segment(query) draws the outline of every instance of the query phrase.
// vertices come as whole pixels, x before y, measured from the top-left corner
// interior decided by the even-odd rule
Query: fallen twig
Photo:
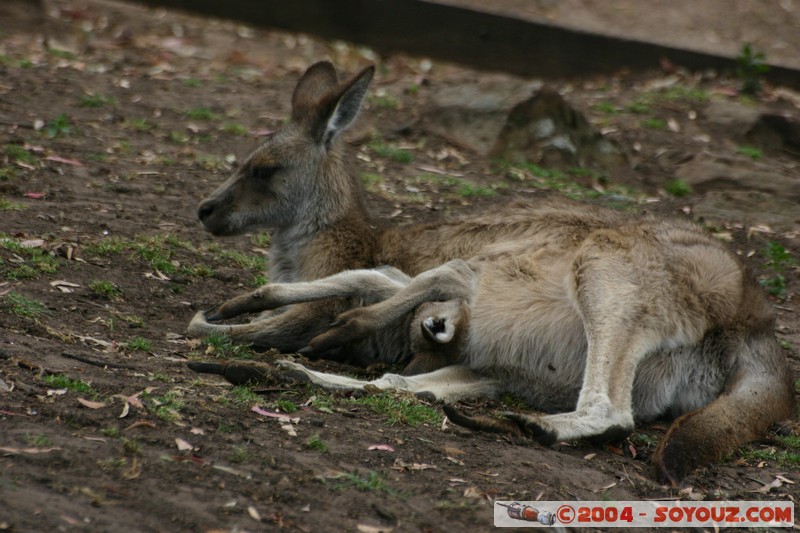
[[[63,352],[60,354],[64,357],[76,360],[83,363],[95,366],[113,368],[135,370],[135,366],[120,363],[116,363],[98,360],[85,357],[67,352]]]

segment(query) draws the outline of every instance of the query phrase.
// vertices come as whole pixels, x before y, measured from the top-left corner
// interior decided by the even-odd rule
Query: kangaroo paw
[[[622,425],[613,425],[601,433],[587,438],[587,440],[593,444],[598,445],[607,444],[605,443],[622,441],[633,433],[633,428],[621,426]]]
[[[281,360],[275,362],[281,377],[287,379],[303,383],[311,382],[312,380],[308,373],[308,370],[302,365],[291,361]]]
[[[308,346],[304,348],[299,352],[303,355],[317,354],[334,350],[364,338],[368,336],[374,332],[374,328],[371,327],[368,320],[360,313],[361,309],[357,309],[343,314],[338,317],[329,330],[315,337],[310,341]]]
[[[475,431],[508,434],[515,436],[521,436],[522,432],[519,426],[510,420],[504,419],[499,419],[482,416],[469,417],[456,409],[452,405],[444,404],[442,407],[448,419],[454,424]]]
[[[544,446],[550,446],[556,442],[558,434],[554,431],[545,427],[543,423],[535,417],[513,412],[505,412],[504,416],[513,422],[518,426],[522,433],[528,435]]]

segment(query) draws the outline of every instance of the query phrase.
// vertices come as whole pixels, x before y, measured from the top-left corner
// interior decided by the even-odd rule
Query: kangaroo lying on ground
[[[235,339],[290,352],[354,354],[363,360],[402,361],[411,356],[413,335],[418,331],[430,342],[459,338],[444,357],[427,356],[411,362],[409,376],[390,374],[371,382],[315,372],[295,363],[283,362],[284,369],[326,387],[353,390],[369,385],[428,394],[442,401],[512,391],[525,397],[535,407],[554,414],[510,417],[521,429],[542,442],[585,437],[614,438],[631,431],[635,421],[678,416],[653,456],[660,476],[675,484],[695,467],[718,458],[745,442],[759,438],[772,423],[794,415],[794,395],[789,367],[773,334],[774,316],[762,292],[737,258],[715,239],[690,222],[628,215],[553,197],[471,219],[402,228],[373,229],[364,207],[360,183],[344,171],[337,135],[354,120],[372,75],[371,67],[341,86],[330,63],[317,63],[304,74],[293,93],[292,120],[255,151],[236,174],[199,205],[199,217],[208,230],[217,235],[230,235],[265,227],[273,229],[270,272],[273,283],[232,300],[209,313],[198,313],[189,325],[189,334],[227,333]],[[226,325],[212,322],[238,314],[277,309],[247,324]],[[400,270],[377,268],[388,264]]]

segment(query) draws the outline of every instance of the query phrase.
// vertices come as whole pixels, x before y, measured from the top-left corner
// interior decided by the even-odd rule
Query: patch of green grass
[[[267,264],[265,256],[260,254],[247,254],[234,250],[219,249],[214,255],[220,262],[226,262],[235,266],[241,268],[254,272],[262,272],[266,270]]]
[[[541,189],[558,191],[568,197],[579,200],[605,198],[609,200],[609,205],[613,207],[623,207],[631,204],[637,195],[636,191],[627,187],[611,184],[606,177],[590,169],[575,168],[564,171],[553,169],[548,169],[532,163],[513,165],[503,161],[495,162],[498,171],[503,173],[507,177],[516,181],[523,181]],[[603,186],[601,190],[585,186],[578,182],[575,178],[585,178],[590,177]]]
[[[323,453],[328,452],[329,448],[327,444],[322,440],[319,434],[315,434],[308,439],[306,443],[309,448],[316,450]]]
[[[33,67],[34,66],[33,62],[27,59],[23,59],[19,61],[19,67],[24,69],[28,69]]]
[[[680,179],[676,179],[669,182],[665,185],[665,190],[670,194],[677,197],[684,197],[689,195],[692,193],[692,189],[690,185],[685,181]]]
[[[424,423],[438,425],[442,419],[441,415],[438,411],[407,395],[385,392],[378,394],[371,394],[357,399],[351,398],[352,403],[365,406],[375,413],[385,417],[390,425],[401,424],[415,426]]]
[[[152,349],[152,342],[149,340],[142,337],[137,336],[124,343],[125,348],[129,350],[134,351],[150,352]]]
[[[251,235],[251,242],[256,246],[262,248],[266,248],[270,246],[271,240],[270,234],[267,232],[259,232]]]
[[[19,211],[26,207],[24,206],[26,205],[14,202],[4,197],[0,197],[0,211]]]
[[[749,43],[744,43],[736,59],[737,66],[736,73],[741,83],[740,91],[744,94],[750,96],[756,96],[761,90],[761,76],[770,70],[770,66],[767,64],[764,52],[758,51]]]
[[[16,178],[18,174],[16,169],[10,166],[4,165],[6,166],[0,166],[0,181],[9,181]]]
[[[297,412],[298,408],[296,404],[290,400],[284,399],[279,399],[275,401],[275,403],[277,408],[282,412],[287,413],[292,413]]]
[[[231,456],[229,458],[229,462],[236,464],[241,464],[247,462],[251,459],[251,455],[249,451],[246,446],[239,445],[233,447]]]
[[[126,247],[132,245],[122,239],[117,237],[107,237],[97,242],[86,244],[82,246],[84,253],[90,256],[99,257],[104,257],[112,255],[120,254]]]
[[[761,285],[767,289],[768,293],[782,300],[786,299],[786,279],[783,274],[786,269],[796,264],[796,260],[785,248],[779,241],[770,241],[767,245],[764,251],[764,257],[766,258],[765,267],[773,271],[773,276],[759,280]]]
[[[191,249],[191,245],[178,239],[173,236],[141,236],[137,237],[133,244],[133,248],[143,260],[147,262],[150,267],[161,272],[166,275],[175,274],[178,270],[178,266],[172,262],[172,257],[174,250],[178,248]]]
[[[250,286],[255,288],[260,287],[264,285],[268,282],[268,278],[266,274],[261,273],[254,275],[250,283]]]
[[[122,435],[121,434],[120,430],[116,427],[106,427],[108,428],[103,428],[100,430],[101,434],[110,438],[118,438]]]
[[[424,183],[433,186],[444,186],[453,188],[458,195],[465,197],[470,197],[483,196],[490,197],[496,195],[495,189],[472,182],[463,178],[446,175],[430,174],[424,174],[411,178],[411,182]]]
[[[51,440],[46,436],[42,434],[26,434],[24,437],[25,442],[28,446],[35,447],[47,447],[53,444]]]
[[[178,144],[187,144],[191,140],[190,136],[185,133],[180,131],[173,130],[169,132],[168,137],[169,141]]]
[[[472,183],[465,180],[458,186],[457,192],[460,196],[467,197],[491,197],[497,195],[496,190],[489,187]]]
[[[593,108],[597,111],[606,114],[610,115],[617,114],[619,110],[613,103],[604,101],[594,104]]]
[[[253,359],[254,353],[250,347],[251,346],[234,343],[231,338],[226,335],[218,334],[211,334],[203,341],[206,347],[205,351],[206,355],[210,355],[215,357],[227,359]]]
[[[144,132],[150,131],[154,130],[158,128],[157,124],[145,118],[139,118],[128,121],[127,123],[131,128],[137,131]]]
[[[75,59],[75,54],[69,51],[52,48],[48,48],[48,52],[53,56],[58,58],[70,60]]]
[[[315,408],[322,412],[328,413],[332,413],[335,400],[333,396],[329,394],[325,394],[320,391],[316,391],[317,393],[312,396],[310,400],[310,405]],[[797,382],[800,383],[800,380]]]
[[[17,316],[32,319],[38,319],[50,314],[45,305],[38,301],[29,298],[17,292],[11,291],[4,296],[3,301],[5,305],[11,313]]]
[[[10,281],[14,281],[29,280],[38,278],[39,272],[33,268],[28,265],[20,265],[15,268],[10,270],[5,273],[5,278]]]
[[[412,162],[414,158],[413,154],[407,150],[390,144],[385,143],[378,138],[374,138],[368,145],[369,149],[378,157],[389,159],[398,163],[406,164]]]
[[[754,160],[759,160],[763,158],[763,151],[755,147],[742,145],[737,148],[736,153],[742,155],[749,157]]]
[[[132,439],[123,439],[123,451],[125,456],[131,457],[141,455],[142,447],[140,443],[136,440]]]
[[[667,124],[665,120],[655,117],[651,117],[645,119],[640,122],[641,126],[650,129],[658,130],[662,130],[666,128]]]
[[[32,165],[36,163],[38,158],[35,154],[29,151],[22,146],[14,144],[6,144],[3,149],[4,154],[8,157],[9,160],[20,162]]]
[[[364,477],[354,473],[343,473],[334,478],[342,482],[335,487],[342,490],[348,486],[352,486],[361,491],[378,492],[384,492],[393,496],[398,496],[397,492],[389,487],[384,479],[376,471],[371,471]]]
[[[79,103],[80,107],[91,108],[98,108],[102,107],[106,105],[112,105],[116,104],[116,99],[113,97],[109,97],[99,94],[90,94],[82,97]]]
[[[366,189],[371,191],[375,189],[383,180],[382,176],[378,174],[365,172],[360,174],[360,179],[362,183]]]
[[[380,109],[386,109],[395,110],[399,108],[399,103],[397,99],[393,96],[389,94],[372,94],[369,98],[370,104]]]
[[[765,266],[777,272],[781,272],[794,265],[796,261],[790,252],[778,241],[769,241],[764,251],[764,255],[767,260]]]
[[[122,292],[120,288],[110,281],[102,280],[91,280],[88,285],[89,289],[97,296],[108,300],[112,300],[122,296]]]
[[[255,405],[259,405],[263,403],[262,397],[255,393],[250,387],[244,386],[235,386],[228,392],[234,404],[239,407],[249,407]]]
[[[246,136],[248,133],[248,129],[244,125],[236,123],[228,123],[223,126],[223,131],[228,134],[239,136]]]
[[[197,88],[202,86],[203,84],[204,83],[200,80],[195,78],[189,78],[182,80],[182,84],[187,87]]]
[[[144,394],[141,398],[146,399],[146,405],[151,413],[162,420],[171,421],[177,420],[181,418],[179,411],[183,408],[184,404],[183,395],[178,391],[173,389],[160,396],[153,396],[147,395],[147,399]]]
[[[677,85],[655,94],[655,98],[670,101],[679,101],[679,100],[695,102],[699,103],[708,101],[710,98],[709,92],[707,90],[699,88]]]
[[[97,392],[92,387],[89,383],[78,379],[73,379],[61,374],[49,374],[44,377],[44,382],[48,385],[55,388],[64,389],[94,397],[98,396]]]
[[[212,120],[216,118],[215,114],[210,108],[200,107],[189,110],[185,112],[185,116],[190,119],[197,120]]]
[[[786,280],[784,274],[776,273],[773,277],[760,280],[761,286],[765,288],[769,294],[775,296],[784,301],[786,297]]]
[[[74,129],[65,113],[61,113],[54,119],[47,124],[45,130],[49,138],[54,138],[58,136],[65,136],[71,134]]]
[[[641,115],[649,113],[651,109],[650,105],[640,100],[637,100],[627,106],[627,110],[632,113]]]
[[[778,450],[774,448],[768,448],[759,450],[748,450],[740,452],[741,456],[746,460],[754,462],[764,461],[772,463],[779,467],[800,468],[800,453],[789,450]]]

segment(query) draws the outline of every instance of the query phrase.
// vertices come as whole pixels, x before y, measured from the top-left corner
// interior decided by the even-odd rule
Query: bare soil
[[[495,435],[477,434],[440,422],[396,423],[358,400],[279,380],[255,390],[255,398],[217,378],[191,372],[185,363],[229,355],[231,349],[182,336],[193,313],[262,282],[268,235],[216,240],[203,231],[195,216],[196,205],[288,114],[291,91],[301,71],[314,61],[330,57],[344,73],[377,60],[379,71],[360,121],[348,137],[354,167],[368,187],[370,207],[379,223],[403,224],[501,208],[513,198],[553,188],[594,201],[682,216],[691,215],[694,195],[678,197],[664,192],[678,164],[704,148],[742,158],[753,157],[782,172],[797,168],[797,154],[779,150],[740,154],[743,141],[734,131],[706,122],[707,97],[736,100],[737,80],[670,73],[674,94],[649,105],[644,117],[633,104],[647,91],[657,91],[664,72],[557,84],[569,101],[633,155],[631,166],[616,173],[572,172],[554,179],[534,168],[507,170],[451,140],[428,132],[421,122],[432,90],[491,75],[406,57],[374,57],[368,50],[173,13],[106,2],[54,0],[47,5],[48,44],[43,43],[36,18],[17,21],[0,35],[0,531],[484,531],[492,528],[492,500],[627,500],[651,498],[784,499],[800,497],[800,451],[778,435],[799,435],[790,423],[721,463],[698,470],[678,489],[657,484],[648,459],[667,424],[642,427],[628,440],[603,447],[562,442],[549,449]],[[796,266],[769,264],[768,243],[799,258],[797,225],[781,231],[732,219],[709,222],[709,228],[740,252],[761,279],[777,285],[778,334],[796,371],[799,365],[800,321],[795,300],[800,278]],[[757,103],[797,116],[796,106],[767,86]],[[511,400],[467,404],[483,413],[524,408]],[[272,413],[298,407],[289,423],[250,410],[253,405]],[[312,361],[311,366],[351,373],[358,370]]]

